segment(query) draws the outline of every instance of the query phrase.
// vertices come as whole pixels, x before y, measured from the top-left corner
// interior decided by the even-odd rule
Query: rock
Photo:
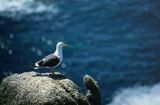
[[[84,83],[87,89],[88,89],[87,96],[83,95],[79,90],[79,87],[74,83],[63,75],[59,73],[55,73],[54,77],[51,74],[47,73],[40,73],[42,74],[35,72],[24,72],[26,73],[18,74],[14,74],[4,79],[3,80],[0,86],[0,105],[100,105],[100,93],[97,85],[93,78],[87,75],[84,78]]]
[[[101,100],[99,87],[97,83],[91,76],[87,75],[85,75],[83,79],[84,84],[87,90],[86,96],[88,100],[91,105],[101,105]]]

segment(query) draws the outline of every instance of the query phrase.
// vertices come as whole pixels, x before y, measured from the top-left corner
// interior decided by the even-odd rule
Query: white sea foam
[[[21,15],[21,16],[26,15],[33,13],[37,13],[48,12],[56,13],[57,11],[57,9],[55,5],[51,4],[46,4],[42,2],[34,0],[0,0],[0,15],[4,16],[13,17]]]
[[[114,97],[113,101],[109,104],[107,105],[160,105],[160,84],[156,84],[158,85],[150,86],[152,87],[146,86],[139,87],[129,88],[125,89],[120,92]]]

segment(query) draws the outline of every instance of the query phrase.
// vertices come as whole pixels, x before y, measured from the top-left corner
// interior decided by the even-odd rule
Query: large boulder
[[[79,90],[79,87],[74,83],[63,75],[59,73],[55,73],[55,75],[53,75],[45,73],[40,74],[36,72],[24,72],[26,73],[18,74],[14,74],[4,79],[3,80],[0,86],[0,105],[92,105],[92,104],[97,96],[97,94],[95,98],[95,93],[91,93],[95,90],[92,87],[89,86],[94,85],[91,81],[88,82],[88,80],[89,79],[85,79],[83,80],[87,80],[86,82],[84,82],[87,89],[90,88],[92,88],[92,90],[90,91],[91,95],[94,94],[93,96],[88,95],[88,93],[87,92],[87,97],[82,94]],[[86,85],[86,83],[92,83],[90,84],[92,85]],[[91,78],[91,77],[86,76],[88,77],[86,78]],[[98,98],[100,97],[99,95]]]

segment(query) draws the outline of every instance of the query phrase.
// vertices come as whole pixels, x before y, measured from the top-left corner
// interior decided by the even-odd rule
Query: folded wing
[[[52,54],[51,54],[47,56],[41,60],[37,62],[36,61],[36,66],[43,67],[47,67],[51,68],[52,66],[52,68],[57,66],[60,62],[59,58],[56,56]]]

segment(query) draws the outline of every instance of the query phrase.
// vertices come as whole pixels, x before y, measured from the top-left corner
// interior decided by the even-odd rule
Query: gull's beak
[[[65,44],[64,43],[64,47],[71,47],[69,45]]]

